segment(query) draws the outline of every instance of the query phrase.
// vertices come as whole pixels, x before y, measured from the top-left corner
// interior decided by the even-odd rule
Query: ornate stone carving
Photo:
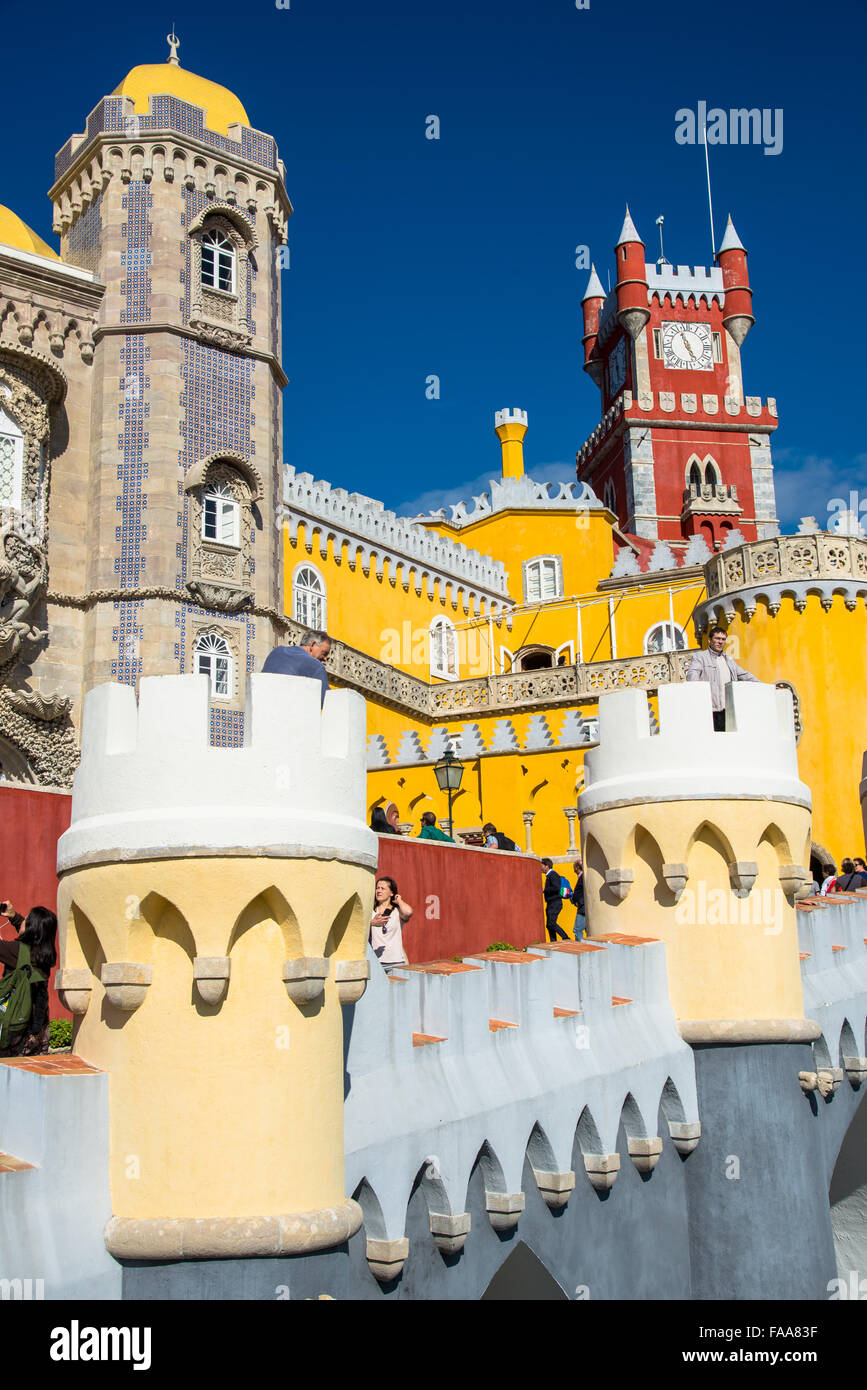
[[[696,612],[696,629],[700,634],[709,623],[734,614],[736,602],[747,614],[755,608],[757,599],[764,599],[772,615],[779,612],[783,598],[791,599],[797,612],[804,612],[810,595],[815,595],[826,610],[832,606],[835,596],[839,595],[850,610],[867,597],[867,541],[860,537],[803,531],[794,536],[780,536],[743,544],[710,559],[704,568],[708,598]]]
[[[36,611],[47,590],[47,564],[43,549],[33,545],[18,531],[8,525],[0,531],[0,681],[25,650],[43,641],[48,631],[36,627]]]
[[[196,330],[201,340],[225,350],[238,351],[248,347],[252,337],[247,318],[247,292],[249,272],[249,251],[256,241],[252,228],[238,211],[223,203],[210,205],[191,223],[190,232],[192,241],[189,325]],[[231,294],[202,284],[202,234],[206,231],[219,231],[228,238],[234,248],[235,264],[235,286]]]
[[[5,697],[8,703],[19,712],[42,722],[51,723],[63,718],[69,714],[71,707],[71,698],[55,693],[50,695],[40,691],[18,690],[8,690]]]
[[[203,607],[209,610],[218,610],[228,612],[238,612],[252,605],[253,597],[251,592],[223,586],[208,584],[200,580],[190,580],[186,587],[193,599]]]

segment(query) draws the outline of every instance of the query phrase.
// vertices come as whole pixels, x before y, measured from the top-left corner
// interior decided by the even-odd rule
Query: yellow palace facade
[[[434,515],[404,521],[375,501],[286,470],[284,485],[284,565],[287,616],[305,626],[326,627],[336,642],[328,665],[335,681],[360,688],[368,699],[369,809],[395,801],[404,830],[417,836],[421,814],[428,809],[447,827],[446,794],[439,792],[433,765],[451,747],[465,767],[452,810],[456,835],[478,830],[488,820],[531,851],[568,864],[580,842],[576,803],[584,781],[584,753],[595,744],[598,694],[627,686],[642,687],[653,697],[660,684],[684,679],[701,632],[719,620],[729,630],[728,652],[761,680],[789,685],[795,704],[801,774],[814,789],[814,871],[861,849],[860,811],[849,790],[860,774],[860,729],[834,722],[830,709],[839,702],[858,710],[864,683],[864,581],[867,541],[815,531],[741,544],[711,556],[698,547],[675,553],[663,544],[642,547],[618,528],[617,519],[583,483],[535,484],[523,471],[523,443],[528,420],[522,411],[501,411],[494,419],[502,457],[489,493]],[[754,598],[757,565],[780,574],[786,594]],[[830,570],[831,579],[796,578],[796,567]]]

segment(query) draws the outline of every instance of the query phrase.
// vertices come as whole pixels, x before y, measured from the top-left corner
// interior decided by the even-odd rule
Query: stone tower
[[[593,487],[629,534],[685,546],[691,536],[703,536],[712,551],[719,548],[729,531],[739,529],[748,541],[777,533],[770,436],[777,426],[776,401],[744,396],[740,348],[754,321],[746,252],[730,219],[712,267],[673,266],[663,259],[647,264],[644,244],[628,210],[616,247],[615,285],[607,296],[593,267],[582,303],[584,369],[600,389],[603,419],[577,454],[577,477]]]
[[[72,136],[57,155],[51,196],[63,263],[89,270],[103,286],[87,396],[68,400],[69,432],[90,437],[88,468],[76,478],[76,502],[86,501],[80,523],[50,557],[48,647],[77,707],[88,688],[109,679],[135,685],[141,675],[199,672],[210,676],[210,737],[217,745],[243,742],[245,678],[277,641],[282,617],[281,535],[276,525],[281,446],[280,281],[286,220],[292,211],[273,137],[253,129],[241,102],[225,88],[180,68],[172,35],[168,62],[137,67],[90,112],[84,133]]]
[[[112,682],[85,697],[81,763],[75,775],[71,826],[58,843],[61,996],[76,1016],[75,1051],[111,1077],[110,1149],[111,1219],[106,1230],[106,1247],[118,1258],[181,1259],[308,1252],[338,1244],[360,1226],[361,1213],[344,1188],[342,1004],[360,999],[370,972],[365,956],[377,845],[365,822],[365,704],[355,691],[330,692],[321,711],[318,681],[261,673],[250,677],[246,745],[230,749],[208,746],[209,683],[201,676],[144,678],[137,707],[133,689]]]

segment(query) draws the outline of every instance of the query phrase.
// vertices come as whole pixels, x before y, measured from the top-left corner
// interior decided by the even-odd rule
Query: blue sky
[[[866,449],[856,422],[863,361],[860,271],[865,220],[863,78],[866,13],[861,4],[730,0],[725,6],[598,0],[578,11],[573,0],[293,1],[287,11],[261,0],[237,6],[172,0],[167,13],[95,2],[86,14],[48,0],[35,77],[32,18],[26,8],[0,4],[6,51],[21,58],[6,67],[0,97],[7,137],[0,153],[0,198],[49,240],[52,155],[132,65],[165,59],[165,34],[174,20],[182,66],[230,86],[244,102],[253,125],[276,135],[295,211],[290,223],[291,268],[284,271],[285,459],[300,469],[408,512],[479,491],[500,468],[493,413],[506,405],[529,410],[526,467],[536,478],[574,477],[574,453],[599,418],[599,393],[582,371],[580,307],[587,272],[575,268],[575,246],[588,245],[604,282],[627,201],[653,258],[658,214],[665,214],[665,252],[674,263],[707,264],[710,247],[702,149],[675,143],[675,111],[698,104],[783,111],[783,152],[766,156],[760,146],[716,146],[710,150],[718,241],[729,210],[748,249],[757,323],[742,350],[746,391],[778,399],[780,423],[774,442],[780,516],[788,530],[807,512],[826,522],[830,498],[864,489]],[[424,138],[429,114],[440,119],[440,140]],[[426,399],[426,379],[439,376],[441,399]]]

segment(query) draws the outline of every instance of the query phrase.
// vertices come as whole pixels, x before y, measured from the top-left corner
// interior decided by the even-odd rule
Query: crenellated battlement
[[[350,564],[360,560],[366,572],[375,560],[377,576],[382,577],[384,561],[388,560],[391,573],[408,582],[410,571],[414,571],[416,588],[426,576],[432,584],[437,578],[456,592],[459,587],[474,604],[477,613],[482,603],[496,612],[508,600],[508,578],[504,564],[452,540],[430,532],[409,519],[397,516],[378,500],[337,488],[306,473],[297,473],[292,466],[284,466],[283,516],[293,542],[297,537],[299,524],[303,523],[308,546],[318,532],[320,553],[325,557],[330,539],[338,560],[346,543]]]
[[[650,709],[645,692],[625,689],[599,699],[599,747],[589,752],[585,760],[585,788],[578,807],[584,817],[608,805],[620,805],[638,798],[660,800],[720,797],[778,799],[809,808],[811,793],[798,774],[791,692],[759,683],[733,682],[726,686],[727,732],[718,734],[713,727],[710,686],[703,680],[658,688],[659,734],[651,734]]]
[[[376,839],[366,827],[365,702],[355,691],[331,691],[320,710],[321,687],[318,681],[287,675],[255,674],[248,677],[246,740],[243,748],[217,748],[209,745],[209,684],[206,676],[186,675],[143,678],[138,703],[132,686],[108,683],[89,691],[84,701],[81,762],[74,778],[71,825],[58,844],[58,868],[62,872],[84,864],[127,859],[249,853],[277,856],[317,855],[371,866],[376,864]]]
[[[364,1210],[369,1264],[377,1278],[385,1282],[397,1276],[409,1251],[406,1230],[407,1202],[419,1178],[427,1207],[431,1235],[443,1254],[473,1247],[485,1234],[473,1230],[465,1199],[481,1154],[487,1216],[496,1231],[520,1230],[522,1215],[537,1198],[523,1188],[526,1160],[544,1205],[556,1212],[584,1195],[575,1188],[608,1192],[620,1173],[619,1130],[625,1129],[628,1156],[640,1173],[649,1176],[668,1144],[684,1156],[698,1145],[700,1133],[692,1054],[678,1035],[668,996],[664,946],[657,940],[614,936],[603,943],[561,943],[400,968],[387,977],[371,962],[371,983],[355,1012],[346,1069],[353,1081],[345,1107],[347,1184]],[[658,1133],[659,1111],[665,1116],[666,1133]]]

